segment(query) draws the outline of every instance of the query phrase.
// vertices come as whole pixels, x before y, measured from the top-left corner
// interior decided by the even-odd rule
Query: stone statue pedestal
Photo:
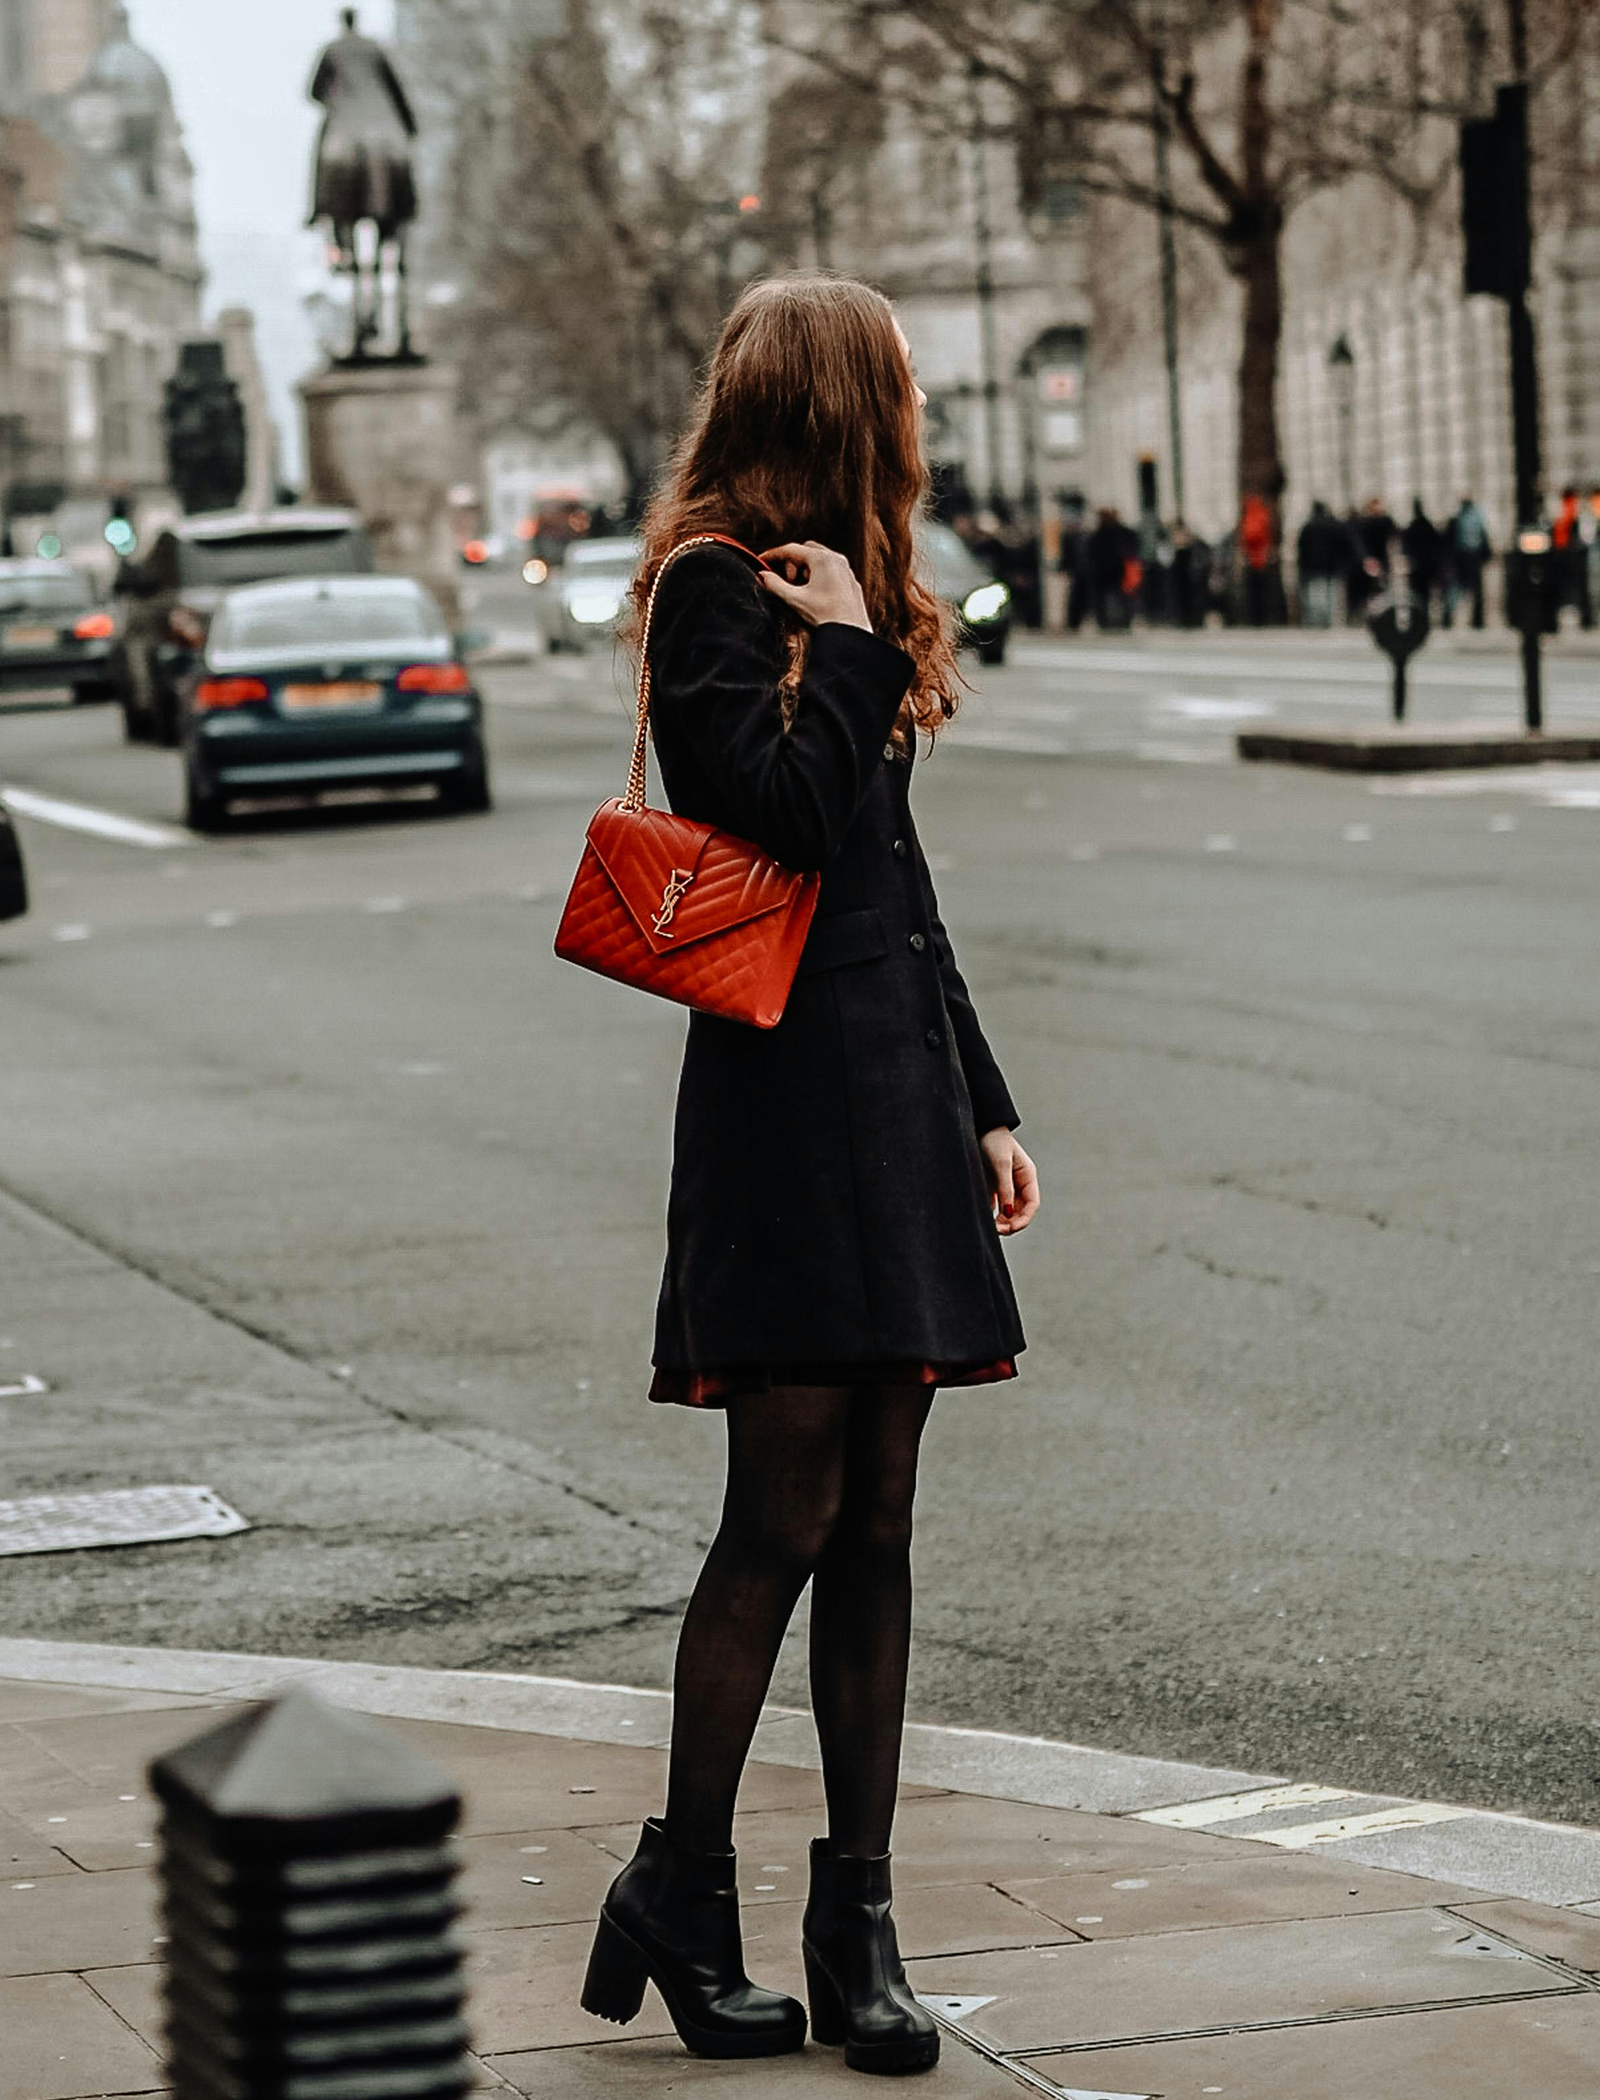
[[[414,576],[436,594],[452,626],[459,625],[458,563],[447,499],[460,465],[454,410],[458,374],[448,364],[377,364],[334,367],[299,383],[305,423],[308,497],[315,502],[352,507],[361,513],[371,536],[380,570]]]

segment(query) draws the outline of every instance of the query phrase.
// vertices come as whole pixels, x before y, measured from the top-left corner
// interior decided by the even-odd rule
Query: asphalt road
[[[984,686],[916,792],[948,919],[1042,1163],[1049,1208],[1013,1253],[1032,1344],[1015,1388],[946,1397],[935,1410],[922,1491],[915,1715],[1595,1822],[1596,1360],[1600,776],[1584,770],[1370,785],[1227,762],[1227,732],[1259,704],[1311,712],[1381,707],[1381,674],[1356,642],[1212,637],[1193,644],[1030,643]],[[253,1521],[233,1539],[6,1560],[0,1583],[12,1632],[507,1668],[659,1685],[718,1494],[719,1424],[644,1402],[680,1017],[554,962],[549,941],[589,809],[624,776],[627,710],[608,659],[550,659],[489,674],[499,807],[490,818],[439,818],[420,805],[255,819],[215,842],[181,835],[173,755],[122,747],[109,710],[0,711],[0,771],[20,810],[38,908],[0,936],[0,1383],[33,1373],[52,1390],[0,1400],[4,1493],[205,1480]],[[1510,709],[1509,655],[1430,659],[1418,706],[1447,714]],[[1572,656],[1553,671],[1555,721],[1595,708],[1600,664]],[[781,1665],[779,1695],[803,1696],[798,1644]],[[113,838],[80,829],[84,809],[124,820]]]

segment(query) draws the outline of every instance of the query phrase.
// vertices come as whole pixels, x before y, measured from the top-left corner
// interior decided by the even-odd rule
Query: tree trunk
[[[1277,394],[1282,327],[1281,226],[1276,211],[1268,211],[1236,248],[1235,270],[1243,289],[1242,345],[1239,364],[1238,487],[1240,502],[1251,493],[1265,498],[1273,511],[1275,527],[1282,528],[1277,513],[1285,482],[1279,434]]]

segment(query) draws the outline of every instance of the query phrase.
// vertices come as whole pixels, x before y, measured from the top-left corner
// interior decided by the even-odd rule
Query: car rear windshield
[[[70,576],[25,576],[0,574],[0,615],[33,611],[62,612],[82,609],[91,603],[90,593],[84,580]]]
[[[448,639],[437,608],[419,593],[386,589],[370,591],[334,590],[324,595],[274,595],[224,604],[214,624],[211,639],[212,653],[238,654],[258,650],[275,652],[303,647],[313,655],[330,647],[380,648],[391,644],[402,647],[421,642],[445,643]]]
[[[363,532],[341,529],[336,531],[275,533],[179,542],[180,573],[183,583],[233,585],[282,577],[327,574],[359,574],[372,570],[371,546]]]
[[[931,523],[918,534],[918,553],[938,595],[947,598],[963,597],[974,588],[993,579],[966,544],[951,528]]]

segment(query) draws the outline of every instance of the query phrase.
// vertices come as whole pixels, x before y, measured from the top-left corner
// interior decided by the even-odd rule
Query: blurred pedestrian
[[[1296,560],[1302,625],[1324,629],[1332,626],[1338,586],[1346,565],[1347,536],[1325,501],[1316,498],[1297,539]]]
[[[1429,516],[1420,497],[1414,499],[1412,516],[1399,536],[1406,562],[1410,590],[1431,614],[1433,597],[1440,584],[1446,550],[1444,536]]]
[[[811,1675],[829,1834],[814,1841],[801,1944],[814,2019],[860,2069],[919,2071],[939,2056],[939,2027],[907,1986],[891,1916],[890,1859],[911,1625],[910,1536],[918,1451],[936,1389],[1009,1379],[1024,1343],[1001,1244],[1037,1211],[1036,1171],[1012,1135],[1018,1117],[954,961],[908,800],[916,743],[944,727],[960,684],[945,621],[915,572],[911,528],[922,490],[918,393],[905,340],[883,295],[846,279],[765,280],[743,292],[715,349],[692,426],[651,503],[633,596],[636,620],[660,581],[650,640],[655,748],[672,809],[754,843],[785,868],[820,871],[819,910],[784,1014],[770,1031],[692,1012],[677,1103],[666,1267],[658,1304],[653,1399],[725,1411],[729,1471],[720,1524],[682,1622],[675,1674],[666,1802],[605,1898],[581,1999],[591,2013],[630,2021],[653,1977],[686,2046],[711,2058],[756,2057],[799,2050],[808,2024],[797,2000],[750,1983],[742,1963],[732,1830],[736,1794],[786,1628],[809,1581]],[[767,554],[760,577],[734,548],[706,544],[663,566],[680,543],[716,528]],[[836,549],[806,537],[819,518],[835,520]],[[688,878],[666,884],[664,917],[678,909]],[[702,927],[726,922],[714,896],[700,906]]]
[[[1079,632],[1089,608],[1090,589],[1087,528],[1082,498],[1064,505],[1061,520],[1057,569],[1067,580],[1065,615],[1068,632]]]
[[[1568,604],[1581,605],[1580,564],[1586,566],[1584,545],[1580,531],[1580,500],[1577,488],[1570,485],[1563,490],[1559,506],[1551,527],[1551,554],[1547,567],[1547,603],[1546,628],[1548,632],[1558,632],[1561,612]]]
[[[1597,598],[1600,594],[1600,577],[1595,573],[1600,562],[1600,489],[1591,488],[1579,514],[1578,532],[1581,543],[1580,594],[1579,605],[1582,627],[1590,631],[1595,627]]]
[[[1130,583],[1137,589],[1137,579],[1129,574],[1138,568],[1137,540],[1114,506],[1099,509],[1096,525],[1088,537],[1086,552],[1092,610],[1097,625],[1103,632],[1125,632],[1131,624]]]
[[[1270,588],[1270,567],[1273,550],[1273,514],[1270,504],[1258,492],[1245,495],[1241,509],[1238,542],[1243,569],[1245,623],[1254,627],[1266,626],[1271,622],[1274,610]]]
[[[1484,573],[1488,563],[1493,559],[1493,548],[1483,512],[1470,492],[1464,495],[1446,530],[1449,571],[1442,624],[1451,628],[1463,596],[1471,601],[1471,627],[1481,631],[1485,625]]]
[[[1207,609],[1209,573],[1209,549],[1191,532],[1183,517],[1175,519],[1171,535],[1171,571],[1172,618],[1182,629],[1195,629],[1204,625]]]

